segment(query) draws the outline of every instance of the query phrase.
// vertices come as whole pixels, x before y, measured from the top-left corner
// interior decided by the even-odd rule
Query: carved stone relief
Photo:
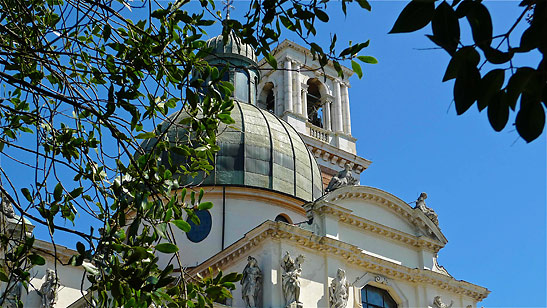
[[[344,165],[344,170],[341,171],[336,174],[338,175],[333,176],[330,181],[326,189],[325,190],[326,192],[330,192],[338,188],[345,186],[356,185],[357,183],[357,179],[356,179],[352,176],[351,167],[348,163]]]
[[[450,306],[443,303],[440,296],[435,296],[434,300],[433,301],[433,308],[451,308],[453,304],[453,301],[451,300]]]
[[[282,275],[282,288],[283,294],[285,301],[285,307],[294,308],[301,308],[303,304],[299,301],[300,293],[300,277],[302,273],[302,268],[301,266],[304,260],[304,255],[299,255],[294,261],[290,256],[289,252],[286,252],[281,262],[281,266],[284,271]]]
[[[51,269],[46,269],[46,278],[39,291],[42,298],[42,308],[49,308],[54,307],[57,300],[57,293],[59,285],[57,275],[55,271]]]
[[[374,281],[378,283],[384,284],[388,284],[388,279],[385,277],[380,275],[376,275],[378,276],[375,276]]]
[[[262,272],[258,266],[257,260],[253,257],[249,255],[247,264],[243,271],[243,276],[241,281],[242,289],[242,297],[246,308],[252,308],[259,307],[259,296],[262,290]]]
[[[330,308],[346,308],[349,295],[349,283],[347,282],[346,275],[345,271],[342,269],[338,269],[336,277],[331,283],[329,290],[329,300]]]

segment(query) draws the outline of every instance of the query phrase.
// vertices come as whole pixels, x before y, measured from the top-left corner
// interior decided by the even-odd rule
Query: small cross
[[[224,9],[226,12],[226,19],[230,19],[230,8],[236,8],[232,5],[234,0],[223,0],[222,2],[224,5]]]

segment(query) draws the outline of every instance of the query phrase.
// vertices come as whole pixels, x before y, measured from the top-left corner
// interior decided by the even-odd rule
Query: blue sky
[[[529,145],[514,130],[514,114],[502,132],[496,134],[490,126],[485,110],[480,114],[474,105],[464,116],[457,116],[452,101],[452,82],[441,82],[449,57],[443,50],[429,49],[435,46],[423,35],[431,33],[430,27],[413,34],[387,34],[406,2],[400,1],[373,1],[371,13],[350,7],[347,18],[335,13],[333,5],[330,24],[319,31],[322,37],[334,30],[337,34],[339,42],[371,40],[370,46],[364,50],[364,54],[376,56],[380,63],[364,67],[364,77],[360,80],[355,76],[351,78],[350,100],[352,116],[352,133],[358,140],[358,154],[373,161],[372,165],[361,176],[361,184],[381,188],[408,202],[414,201],[422,191],[428,192],[427,204],[438,213],[441,228],[449,242],[439,255],[439,261],[455,278],[487,287],[492,293],[480,305],[487,307],[546,307],[546,133]],[[489,1],[488,5],[494,21],[494,34],[500,34],[508,29],[521,11],[517,1]],[[518,58],[520,64],[535,67],[539,63],[537,55]],[[520,36],[510,42],[518,44]]]
[[[346,19],[341,13],[339,2],[330,4],[331,21],[327,25],[319,27],[316,41],[326,48],[330,34],[336,32],[340,43],[371,40],[370,46],[364,50],[363,54],[376,56],[379,64],[363,66],[364,76],[360,81],[355,75],[351,80],[350,97],[353,135],[358,139],[358,154],[373,161],[372,166],[361,175],[361,184],[381,188],[408,202],[415,201],[421,192],[428,192],[427,204],[438,213],[441,228],[449,242],[439,255],[439,262],[456,278],[487,287],[493,293],[479,305],[487,307],[546,307],[546,133],[530,144],[519,138],[513,126],[514,115],[501,133],[494,132],[487,120],[486,111],[479,113],[475,106],[462,116],[457,116],[452,101],[452,83],[440,83],[449,58],[443,50],[429,49],[435,46],[423,35],[430,32],[429,27],[417,33],[392,35],[387,34],[406,2],[400,1],[372,1],[372,13],[350,5]],[[516,1],[492,1],[487,3],[494,18],[494,33],[498,34],[508,29],[518,13]],[[248,2],[236,0],[233,18],[240,17],[248,6]],[[535,67],[538,62],[537,55],[518,58],[519,63]],[[300,44],[304,44],[293,36],[285,36]]]

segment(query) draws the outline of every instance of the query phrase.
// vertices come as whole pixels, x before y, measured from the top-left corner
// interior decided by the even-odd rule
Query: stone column
[[[296,101],[295,100],[294,112],[298,114],[303,114],[302,109],[302,99],[301,92],[300,71],[300,65],[296,62],[292,63],[295,65],[296,70],[296,74],[294,74],[295,84],[295,88],[294,92]]]
[[[331,107],[330,109],[331,101],[328,99],[326,99],[323,104],[323,128],[330,131],[331,129]]]
[[[336,132],[342,132],[343,130],[342,113],[341,92],[340,85],[340,80],[336,79],[333,81],[334,85],[334,103],[332,115],[333,115],[332,123],[333,125],[333,131]]]
[[[351,123],[350,112],[349,99],[349,95],[348,90],[349,84],[343,82],[342,87],[342,104],[343,110],[342,108],[343,114],[343,130],[346,134],[350,135],[351,133]]]
[[[302,117],[303,115],[306,119],[308,118],[307,109],[307,101],[308,85],[303,83],[301,85],[301,99]]]
[[[284,112],[292,112],[293,110],[292,93],[293,95],[292,86],[292,70],[291,59],[287,58],[285,60],[284,70],[285,68],[284,75],[284,79],[285,91],[284,95],[285,101]]]

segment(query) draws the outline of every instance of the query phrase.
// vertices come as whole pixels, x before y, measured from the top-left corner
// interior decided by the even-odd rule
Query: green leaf
[[[545,111],[539,97],[523,92],[520,103],[520,109],[517,114],[515,122],[517,131],[522,138],[528,143],[539,137],[543,131],[545,124]]]
[[[503,52],[497,49],[492,48],[490,46],[483,48],[483,51],[487,60],[491,63],[496,64],[502,64],[507,62],[511,60],[513,56],[513,52]]]
[[[191,227],[189,223],[183,220],[174,220],[170,222],[172,223],[176,226],[181,230],[184,232],[189,232],[191,229]]]
[[[203,202],[198,205],[198,210],[208,210],[212,208],[213,207],[213,203],[211,202]]]
[[[478,52],[473,47],[468,46],[460,48],[452,57],[448,65],[446,70],[442,81],[444,82],[457,77],[459,70],[467,65],[476,66],[478,65],[480,60],[480,56]]]
[[[82,265],[86,272],[88,272],[93,275],[98,275],[99,273],[99,271],[96,266],[88,262],[83,262]]]
[[[60,182],[55,186],[54,191],[54,200],[57,202],[61,201],[62,197],[63,187]]]
[[[72,199],[76,198],[80,195],[81,195],[83,191],[83,187],[79,187],[75,189],[70,192],[70,199]]]
[[[480,112],[489,105],[490,100],[494,94],[498,93],[503,85],[504,81],[505,71],[502,69],[496,69],[489,72],[481,79],[479,87],[481,90],[478,96],[477,104]],[[505,96],[503,98],[505,101]]]
[[[483,4],[479,2],[474,1],[470,2],[470,6],[468,10],[466,15],[469,23],[471,27],[473,39],[478,46],[482,48],[488,47],[491,45],[492,41],[493,30],[491,17],[489,11]]]
[[[378,62],[378,61],[375,57],[369,56],[358,56],[357,58],[361,61],[365,63],[372,64],[377,64]]]
[[[362,78],[363,74],[360,65],[356,61],[352,60],[351,62],[352,68],[352,70],[356,73],[359,78]]]
[[[156,137],[156,134],[153,132],[145,132],[141,133],[134,137],[137,139],[148,139]]]
[[[81,255],[85,254],[85,245],[83,243],[79,242],[77,242],[76,247],[79,254]]]
[[[28,188],[22,188],[21,191],[24,197],[30,202],[34,201],[33,200]]]
[[[371,6],[367,0],[357,0],[358,4],[362,7],[360,8],[367,9],[365,10],[371,11]]]
[[[317,8],[315,8],[314,11],[317,18],[323,22],[325,22],[325,23],[329,21],[329,16],[323,11]]]
[[[107,23],[106,23],[103,30],[103,34],[102,35],[105,42],[108,41],[109,38],[111,34],[111,26]]]
[[[175,245],[171,243],[162,243],[155,246],[156,250],[163,253],[174,253],[178,251],[178,247]]]
[[[46,263],[45,259],[41,256],[36,254],[32,254],[28,257],[29,259],[33,265],[38,265],[40,266],[45,264]]]
[[[481,79],[480,73],[476,66],[468,65],[458,72],[459,73],[455,83],[453,92],[454,96],[455,106],[457,115],[461,115],[470,108],[477,98],[478,94],[478,86]]]
[[[516,102],[523,91],[526,87],[529,81],[533,78],[536,73],[535,69],[528,67],[520,67],[510,78],[508,82],[506,87],[507,93],[507,102],[510,107],[515,111]]]
[[[4,282],[8,282],[9,281],[9,277],[8,276],[2,267],[0,267],[0,281]]]
[[[509,116],[509,107],[505,100],[506,93],[502,91],[498,91],[492,98],[489,102],[487,112],[489,121],[494,130],[498,132],[502,130],[505,126],[508,120]]]
[[[437,8],[432,19],[432,26],[434,41],[435,43],[447,51],[451,56],[456,51],[460,38],[460,33],[459,22],[453,9],[448,3],[443,1]]]
[[[435,11],[435,6],[433,1],[411,1],[403,10],[398,17],[393,27],[388,33],[398,33],[413,32],[418,30],[426,26],[432,19],[433,15]]]

